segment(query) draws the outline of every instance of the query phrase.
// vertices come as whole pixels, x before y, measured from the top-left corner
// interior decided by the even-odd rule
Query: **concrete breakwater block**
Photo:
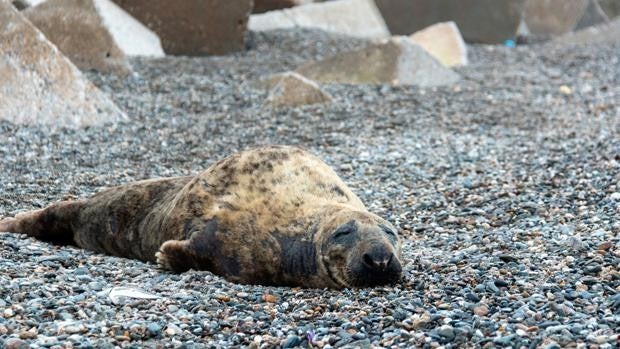
[[[17,124],[38,125],[47,125],[53,127],[62,127],[75,128],[119,121],[126,118],[125,114],[103,93],[84,77],[81,73],[52,43],[6,0],[0,0],[0,77],[0,118]]]
[[[331,101],[331,96],[322,90],[317,83],[294,72],[287,72],[276,74],[268,78],[265,84],[274,86],[270,90],[267,101],[272,105],[277,106],[296,106],[323,103],[327,103]]]
[[[126,56],[146,56],[163,57],[164,53],[159,38],[154,33],[109,0],[49,0],[27,9],[23,13],[39,30],[82,70],[93,70],[121,74],[126,74],[131,70]]]
[[[410,37],[413,42],[421,46],[426,50],[434,57],[447,67],[463,66],[468,64],[467,52],[467,48],[458,28],[454,22],[442,22],[431,26],[412,34]]]
[[[402,36],[391,38],[355,51],[345,52],[317,62],[311,62],[295,70],[302,75],[317,82],[361,84],[377,84],[386,83],[396,85],[415,85],[423,87],[428,87],[446,85],[456,82],[459,78],[458,74],[444,66],[420,46],[412,42],[409,37]]]
[[[252,15],[249,22],[249,29],[255,31],[262,31],[279,29],[302,28],[312,28],[355,37],[370,38],[382,38],[390,35],[387,27],[373,0],[337,0],[323,3],[314,3],[287,9]]]
[[[501,43],[508,39],[514,38],[522,18],[523,6],[526,0],[376,0],[377,5],[381,12],[390,30],[393,35],[409,35],[428,26],[445,21],[454,21],[460,30],[465,40],[469,42],[486,43]]]
[[[262,13],[270,11],[293,7],[302,5],[314,2],[313,0],[254,0],[253,13]]]
[[[168,54],[175,55],[200,56],[205,55],[220,55],[242,50],[244,46],[248,19],[252,9],[253,0],[180,0],[176,1],[164,0],[112,0],[117,4],[156,33],[161,39],[164,51]]]

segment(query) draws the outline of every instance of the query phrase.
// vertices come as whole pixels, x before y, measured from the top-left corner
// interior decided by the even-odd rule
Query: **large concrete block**
[[[267,99],[268,103],[274,106],[297,106],[321,103],[326,103],[331,101],[331,96],[320,89],[319,85],[315,82],[306,78],[295,72],[286,72],[272,77],[271,80],[275,80],[275,85],[271,88]]]
[[[527,27],[529,35],[536,38],[545,39],[557,36],[572,31],[583,16],[588,5],[589,0],[527,0],[524,11],[523,16],[524,23]]]
[[[19,10],[21,11],[32,6],[36,6],[36,5],[45,1],[46,0],[12,0],[12,4]]]
[[[515,37],[520,23],[525,0],[375,0],[392,34],[399,35],[408,35],[438,22],[455,21],[466,41],[484,43],[500,43]]]
[[[585,12],[576,25],[574,29],[576,31],[593,26],[603,24],[609,22],[609,18],[600,5],[597,0],[589,0],[588,6],[585,10]]]
[[[27,9],[23,13],[38,29],[81,69],[125,74],[131,71],[126,56],[165,56],[159,40],[155,34],[109,0],[49,0]]]
[[[268,12],[263,14],[251,15],[249,23],[249,29],[255,31],[262,31],[279,29],[302,28],[314,28],[355,37],[372,38],[381,38],[389,36],[389,31],[373,0],[337,0],[328,2],[309,4],[292,8]]]
[[[605,13],[608,17],[610,19],[616,18],[616,17],[620,16],[620,0],[596,0],[601,8]]]
[[[371,84],[415,85],[423,87],[430,87],[451,84],[457,81],[459,77],[456,73],[445,67],[420,46],[412,42],[409,37],[394,37],[379,43],[372,44],[360,50],[341,53],[321,61],[309,63],[295,70],[302,75],[317,82],[332,83]]]
[[[572,44],[585,44],[596,45],[605,44],[603,45],[612,44],[620,44],[620,18],[616,18],[610,22],[590,27],[574,32],[568,33],[555,39],[554,42],[558,42]]]
[[[262,13],[275,10],[297,6],[314,2],[313,0],[254,0],[254,4],[253,13]]]
[[[412,34],[410,37],[413,42],[421,46],[426,50],[434,57],[447,67],[462,66],[467,65],[468,61],[467,56],[467,48],[458,28],[454,22],[442,22],[431,26]]]
[[[179,0],[175,1],[165,0],[112,0],[133,16],[159,35],[165,52],[169,54],[194,56],[205,55],[219,55],[237,51],[243,49],[248,18],[252,10],[252,0]]]
[[[0,118],[18,124],[43,125],[74,128],[118,121],[126,117],[111,100],[86,79],[81,73],[52,43],[6,0],[0,0]]]

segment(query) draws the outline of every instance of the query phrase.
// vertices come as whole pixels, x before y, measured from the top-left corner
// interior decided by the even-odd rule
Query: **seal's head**
[[[369,287],[390,284],[399,280],[402,272],[401,261],[401,243],[395,228],[389,223],[376,215],[366,212],[355,211],[344,209],[334,213],[328,223],[319,228],[320,244],[320,261],[330,279],[341,287]]]

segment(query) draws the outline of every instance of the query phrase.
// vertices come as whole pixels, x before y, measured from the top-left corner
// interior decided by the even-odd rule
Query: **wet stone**
[[[27,342],[20,339],[12,338],[10,338],[5,341],[4,342],[4,348],[7,349],[27,349],[30,347]]]
[[[149,323],[147,326],[147,330],[149,335],[155,337],[161,335],[162,327],[157,323]]]
[[[591,275],[600,273],[602,271],[602,267],[601,266],[597,264],[598,265],[591,265],[585,268],[584,271],[585,274],[589,274]]]
[[[283,348],[293,348],[301,344],[302,341],[300,337],[296,335],[291,335],[286,338],[282,345]]]
[[[495,286],[500,287],[507,287],[509,286],[508,282],[505,281],[500,279],[495,279],[494,282]]]
[[[454,329],[452,326],[444,325],[439,328],[436,332],[439,336],[443,337],[446,341],[450,341],[454,339],[455,335]]]
[[[469,292],[464,296],[470,301],[475,302],[479,302],[480,300],[480,298],[474,293]]]

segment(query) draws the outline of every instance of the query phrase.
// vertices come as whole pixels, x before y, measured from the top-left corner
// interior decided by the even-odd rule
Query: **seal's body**
[[[105,190],[87,199],[59,202],[41,210],[24,213],[0,221],[0,231],[22,233],[44,240],[61,243],[72,243],[89,250],[158,263],[161,267],[177,272],[193,269],[208,270],[235,282],[269,285],[284,285],[323,288],[361,287],[391,283],[401,277],[400,242],[393,225],[368,212],[360,200],[325,163],[307,152],[294,147],[270,146],[237,153],[216,163],[197,176],[191,176],[141,181]]]

